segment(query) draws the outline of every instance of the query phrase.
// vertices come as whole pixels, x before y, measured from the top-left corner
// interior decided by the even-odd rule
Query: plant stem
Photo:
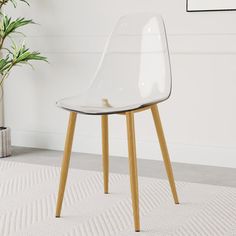
[[[14,62],[13,62],[6,72],[6,74],[5,72],[0,81],[0,87],[4,86],[3,85],[4,80],[6,79],[9,74],[10,71],[16,63]]]
[[[2,38],[1,36],[0,41],[0,51],[2,49],[4,41],[5,38]]]
[[[2,0],[0,4],[0,11],[3,6],[4,5],[9,1],[7,0]]]

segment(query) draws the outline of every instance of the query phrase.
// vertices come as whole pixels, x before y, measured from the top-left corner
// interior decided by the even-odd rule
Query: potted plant
[[[19,29],[24,26],[31,24],[34,24],[33,20],[29,19],[25,19],[24,17],[13,19],[9,17],[3,13],[3,8],[6,4],[11,3],[15,8],[17,4],[17,0],[0,0],[0,158],[12,155],[11,154],[11,144],[10,129],[9,127],[5,127],[4,120],[3,92],[3,86],[4,82],[9,75],[13,68],[18,65],[28,64],[32,61],[38,60],[39,61],[47,61],[46,57],[42,56],[40,52],[34,51],[29,50],[24,43],[17,45],[11,37],[14,33],[19,33]],[[5,47],[5,43],[7,39],[11,39],[11,46],[8,48]],[[18,0],[19,2],[23,2],[29,5],[29,3],[25,0]]]

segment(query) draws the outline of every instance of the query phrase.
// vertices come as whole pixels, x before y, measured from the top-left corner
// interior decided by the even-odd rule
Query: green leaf
[[[5,73],[10,67],[12,63],[10,59],[9,60],[9,56],[5,57],[7,58],[1,58],[0,61],[0,74],[2,75],[6,74]]]
[[[10,0],[11,3],[12,1],[13,6],[16,7],[17,5],[17,1],[16,0]],[[30,6],[29,2],[25,0],[17,0],[20,2],[26,3],[29,7]]]
[[[22,17],[23,18],[18,18],[14,20],[12,20],[12,18],[5,15],[3,15],[3,16],[0,23],[0,36],[4,39],[11,34],[16,32],[16,28],[17,29],[23,26],[30,24],[34,24],[33,20],[29,19],[29,20]]]
[[[39,61],[43,61],[47,62],[47,58],[43,56],[38,52],[34,51],[30,51],[23,43],[20,47],[18,47],[15,45],[13,45],[12,58],[13,56],[12,61],[14,65],[18,64],[27,63],[30,61],[36,60]]]
[[[12,50],[8,51],[8,56],[7,54],[6,58],[0,58],[0,73],[3,77],[1,81],[0,80],[0,85],[2,84],[4,79],[9,75],[9,73],[14,66],[25,64],[31,65],[30,62],[33,61],[43,61],[47,62],[47,58],[43,56],[38,52],[34,51],[31,51],[27,48],[26,48],[25,44],[20,45],[22,46],[17,46],[17,45],[13,43],[12,48]]]

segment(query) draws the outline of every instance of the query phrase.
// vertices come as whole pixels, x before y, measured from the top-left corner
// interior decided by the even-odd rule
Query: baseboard
[[[173,162],[196,164],[205,165],[236,168],[236,148],[214,147],[180,144],[168,143],[169,151]],[[44,148],[54,150],[63,150],[65,134],[61,133],[49,133],[45,132],[12,130],[12,144],[18,146],[22,146],[40,148]],[[72,151],[86,153],[101,154],[101,141],[100,137],[94,137],[82,135],[75,137]],[[158,160],[162,159],[158,143],[154,141],[147,141],[136,139],[137,147],[137,157],[143,159]],[[113,138],[111,137],[109,141],[110,151],[110,155],[127,157],[127,144],[126,140]]]

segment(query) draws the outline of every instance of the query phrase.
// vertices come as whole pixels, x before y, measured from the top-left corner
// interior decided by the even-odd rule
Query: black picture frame
[[[189,2],[188,4],[189,0],[186,0],[186,11],[189,12],[212,12],[227,11],[236,11],[236,8],[234,9],[229,8],[231,9],[211,9],[201,10],[203,9],[195,10],[189,10]]]

